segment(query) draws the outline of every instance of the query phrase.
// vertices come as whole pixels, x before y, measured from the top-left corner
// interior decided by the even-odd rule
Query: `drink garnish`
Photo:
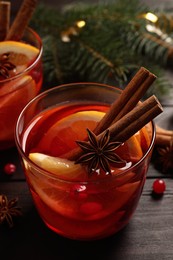
[[[0,75],[3,79],[7,79],[25,70],[39,54],[39,49],[26,43],[14,41],[4,41],[0,42]]]
[[[0,76],[1,76],[5,79],[9,78],[10,76],[10,75],[9,71],[14,70],[16,67],[13,63],[9,61],[9,53],[5,53],[1,55],[0,56]]]
[[[83,176],[85,179],[85,172],[82,166],[79,163],[78,165],[74,164],[74,162],[64,159],[57,157],[55,157],[40,153],[30,153],[28,158],[38,166],[47,171],[48,171],[53,174],[66,180],[66,179],[71,180],[77,180],[82,178]]]
[[[22,3],[20,8],[15,18],[11,24],[11,27],[10,24],[10,20],[11,2],[9,1],[1,1],[0,4],[0,41],[11,40],[13,40],[20,41],[23,35],[25,30],[28,25],[31,18],[38,2],[38,0],[24,0]]]
[[[154,118],[162,112],[163,112],[162,106],[154,95],[150,97],[143,102],[139,102],[149,87],[154,81],[156,78],[156,76],[143,67],[141,67],[124,90],[121,93],[114,103],[113,103],[108,111],[98,124],[94,132],[98,141],[108,128],[110,132],[110,137],[109,141],[120,142],[124,142],[137,132]],[[84,152],[80,146],[74,149],[64,156],[66,158],[77,162]],[[87,139],[84,141],[88,141],[88,136]],[[89,161],[90,164],[93,161]],[[90,170],[91,166],[88,167]]]
[[[88,170],[89,174],[90,174],[95,171],[100,167],[105,171],[105,173],[111,174],[111,169],[109,163],[109,162],[114,163],[119,163],[123,164],[126,163],[125,161],[118,156],[115,152],[115,150],[123,143],[119,142],[110,142],[110,131],[106,130],[102,137],[98,140],[95,135],[91,130],[87,129],[89,142],[85,141],[77,141],[77,143],[84,152],[76,161],[76,163],[88,164]]]
[[[10,15],[11,3],[6,1],[0,1],[0,41],[3,41],[5,38],[8,32],[10,25]]]
[[[173,155],[173,139],[169,141],[169,144],[168,144],[164,147],[161,146],[157,148],[158,155],[159,157],[155,162],[158,168],[159,167],[162,171],[163,173],[167,173],[169,170],[173,169],[173,159],[172,161]]]
[[[20,8],[6,36],[5,40],[15,40],[20,41],[23,35],[25,30],[28,25],[31,18],[38,2],[38,0],[24,0],[22,3]]]
[[[16,206],[18,201],[18,198],[13,198],[15,199],[8,200],[7,196],[4,195],[0,195],[0,224],[7,222],[9,226],[9,227],[13,227],[13,217],[21,216],[22,214],[21,210],[20,208]]]
[[[26,65],[28,65],[27,53],[29,51],[31,52],[27,46],[26,51],[26,55],[23,55],[23,47],[21,53],[17,51],[20,55],[21,56],[17,55],[17,64],[15,63],[16,61],[16,54],[14,49],[14,58],[13,56],[14,62],[12,61],[11,60],[11,50],[8,54],[9,44],[10,44],[13,50],[15,43],[16,42],[16,46],[20,48],[20,46],[17,46],[17,41],[20,41],[29,22],[35,9],[36,5],[38,1],[36,0],[24,0],[10,28],[10,25],[9,27],[10,21],[10,17],[11,3],[7,1],[7,2],[2,1],[1,3],[0,1],[0,43],[1,43],[3,50],[1,48],[0,59],[0,76],[4,79],[6,79],[12,76],[10,72],[14,70],[19,63],[23,59],[23,63],[27,63]],[[36,52],[37,54],[39,53],[33,49],[33,52]],[[19,73],[16,70],[14,74],[15,74]],[[7,48],[7,51],[3,48]],[[2,42],[4,45],[3,47]],[[28,60],[31,61],[32,59]],[[10,61],[9,59],[10,56]],[[21,68],[24,69],[26,68]]]

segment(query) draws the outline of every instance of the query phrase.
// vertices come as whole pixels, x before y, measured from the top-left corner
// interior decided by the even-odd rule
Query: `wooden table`
[[[19,157],[16,148],[0,152],[0,194],[5,194],[10,199],[15,197],[19,197],[18,205],[22,208],[23,216],[16,219],[14,227],[11,229],[4,225],[0,225],[0,254],[5,256],[4,260],[33,260],[37,259],[48,260],[65,260],[69,259],[80,260],[96,259],[111,260],[173,260],[173,247],[172,243],[173,239],[173,182],[172,173],[164,174],[157,170],[151,162],[146,181],[142,195],[139,204],[135,213],[129,224],[121,231],[117,234],[109,238],[91,242],[75,241],[61,237],[48,229],[40,218],[35,208],[25,180],[24,174],[21,168]],[[173,99],[169,97],[164,103],[164,113],[157,118],[158,124],[172,130],[173,126]],[[163,178],[166,183],[166,190],[164,194],[161,198],[157,199],[152,196],[152,187],[153,181],[157,178]],[[16,164],[17,168],[16,172],[12,176],[7,176],[3,171],[4,165],[10,162]]]

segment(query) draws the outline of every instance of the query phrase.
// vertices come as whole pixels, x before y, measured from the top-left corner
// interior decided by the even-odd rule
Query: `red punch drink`
[[[0,123],[0,149],[5,149],[10,147],[15,144],[14,139],[14,129],[16,121],[21,111],[28,102],[36,96],[39,92],[41,88],[43,78],[41,57],[42,55],[42,43],[40,37],[32,30],[28,28],[20,42],[18,41],[13,41],[9,40],[0,42]]]
[[[92,166],[89,173],[87,163],[77,163],[69,158],[69,153],[79,148],[77,140],[86,140],[87,134],[86,128],[93,131],[98,123],[109,109],[110,105],[121,93],[119,89],[105,85],[90,83],[79,83],[60,86],[47,91],[40,95],[26,106],[19,117],[16,129],[16,143],[23,160],[26,178],[28,184],[33,198],[34,203],[41,217],[47,226],[58,234],[72,239],[87,240],[100,239],[114,234],[125,226],[129,221],[137,206],[144,184],[153,146],[154,134],[153,123],[151,122],[142,128],[125,142],[119,144],[116,148],[111,150],[109,143],[105,143],[106,135],[103,141],[106,153],[109,158],[116,157],[117,161],[110,161],[109,167],[109,172],[105,170],[107,166],[107,157],[104,157],[101,164],[97,164],[94,169]],[[97,143],[91,147],[90,152],[97,148]]]

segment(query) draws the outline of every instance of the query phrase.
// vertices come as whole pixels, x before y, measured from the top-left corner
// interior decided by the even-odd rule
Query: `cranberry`
[[[12,174],[16,171],[16,167],[15,164],[9,163],[7,163],[4,167],[4,171],[7,175],[11,175]]]
[[[156,179],[153,183],[153,192],[157,194],[163,194],[166,189],[166,185],[164,181],[165,180],[160,179]]]

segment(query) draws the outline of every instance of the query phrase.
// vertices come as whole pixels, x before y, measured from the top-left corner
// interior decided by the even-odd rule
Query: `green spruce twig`
[[[141,4],[139,0],[118,0],[114,3],[110,4],[88,5],[78,4],[60,11],[53,8],[42,5],[38,6],[32,21],[32,26],[39,33],[43,40],[44,46],[44,53],[43,58],[45,75],[49,86],[75,81],[94,81],[108,83],[122,87],[127,83],[131,76],[140,66],[145,66],[158,76],[159,80],[154,83],[152,90],[154,94],[161,95],[169,92],[170,84],[164,76],[164,70],[170,63],[173,59],[172,45],[157,33],[148,31],[146,26],[149,22],[142,18],[144,14],[150,11],[148,7]],[[167,13],[160,15],[157,13],[159,19],[153,26],[159,29],[170,38],[172,37],[172,17],[167,17]],[[83,21],[84,26],[80,28],[77,23]]]

